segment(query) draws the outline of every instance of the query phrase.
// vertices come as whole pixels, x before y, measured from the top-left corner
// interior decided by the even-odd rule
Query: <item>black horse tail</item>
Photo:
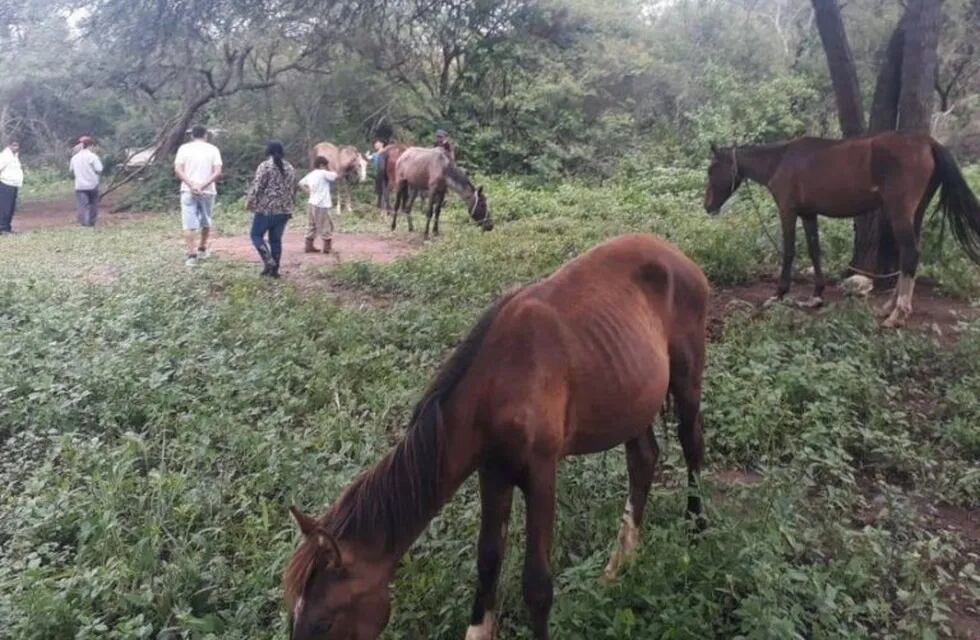
[[[932,148],[935,164],[934,178],[938,180],[941,187],[940,197],[936,208],[936,212],[941,212],[949,222],[953,234],[962,248],[974,263],[980,264],[980,202],[970,188],[950,151],[939,143],[934,142]]]

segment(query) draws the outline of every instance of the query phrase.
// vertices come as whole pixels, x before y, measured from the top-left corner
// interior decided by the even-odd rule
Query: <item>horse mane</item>
[[[458,167],[455,163],[450,163],[446,170],[446,178],[448,183],[457,193],[465,191],[474,191],[475,187],[464,171]]]
[[[416,406],[406,435],[402,441],[378,463],[355,479],[320,522],[326,531],[337,538],[380,539],[387,552],[415,535],[436,513],[448,496],[442,495],[440,481],[445,455],[445,442],[442,436],[443,422],[442,408],[468,370],[478,353],[500,309],[515,295],[515,291],[500,298],[483,314],[474,327],[445,363]]]

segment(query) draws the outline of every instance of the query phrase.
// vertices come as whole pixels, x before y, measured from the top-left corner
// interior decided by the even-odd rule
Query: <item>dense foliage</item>
[[[711,220],[697,208],[701,173],[661,169],[598,188],[572,183],[545,189],[502,178],[487,183],[498,229],[485,235],[463,224],[466,214],[458,205],[447,211],[444,239],[393,265],[348,264],[305,287],[262,281],[250,266],[217,259],[193,274],[182,268],[171,214],[80,233],[75,229],[5,237],[0,272],[0,627],[0,638],[274,638],[284,634],[279,575],[297,537],[284,508],[292,502],[317,510],[395,442],[425,381],[485,305],[501,291],[543,275],[604,237],[631,230],[654,230],[673,239],[700,262],[716,286],[740,282],[773,268],[776,252],[765,236],[775,219],[759,193],[744,193],[728,215]],[[734,311],[710,349],[704,404],[709,459],[703,487],[712,527],[695,545],[683,520],[683,462],[670,428],[656,426],[664,452],[639,558],[615,586],[601,586],[597,580],[614,538],[626,484],[622,450],[570,461],[563,467],[554,563],[558,590],[553,623],[563,638],[925,638],[948,634],[949,588],[976,599],[980,579],[959,538],[929,523],[929,505],[979,508],[980,325],[965,325],[954,347],[916,330],[879,332],[864,302],[845,302],[815,317],[786,307],[758,315]],[[434,522],[403,562],[395,588],[395,613],[387,638],[460,638],[473,589],[478,501],[472,480]],[[523,514],[518,497],[502,594],[504,637],[527,637],[519,584]],[[975,296],[978,272],[931,255],[925,259],[942,283]],[[825,236],[832,266],[846,260],[848,227],[828,225]],[[247,219],[237,204],[226,204],[218,215],[223,232],[244,231]],[[343,221],[348,228],[378,229],[368,216]],[[358,305],[319,294],[319,286],[351,295]],[[731,477],[759,478],[747,487]]]
[[[374,133],[392,130],[399,140],[429,142],[435,127],[447,128],[460,143],[463,163],[486,171],[528,174],[548,179],[570,174],[607,177],[624,161],[701,162],[709,141],[772,141],[802,134],[837,135],[836,110],[810,0],[601,0],[453,0],[433,3],[427,0],[250,0],[133,2],[129,0],[11,0],[0,15],[0,133],[23,137],[27,154],[61,162],[71,142],[82,132],[97,135],[117,162],[128,148],[171,143],[193,119],[222,130],[221,144],[250,152],[236,154],[235,161],[250,166],[266,137],[282,137],[296,153],[325,138],[366,145]],[[980,101],[980,56],[973,42],[980,10],[977,0],[945,0],[935,130],[965,160],[977,159]],[[897,0],[871,0],[842,7],[867,103],[882,54],[903,6]]]

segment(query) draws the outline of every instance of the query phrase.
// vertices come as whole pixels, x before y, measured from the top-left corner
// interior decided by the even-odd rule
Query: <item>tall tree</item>
[[[839,7],[836,0],[812,0],[817,26],[826,56],[835,96],[842,133],[846,138],[862,135],[865,130],[863,101],[853,55],[847,37]]]
[[[315,69],[322,65],[344,28],[355,20],[370,0],[356,1],[324,0],[160,0],[153,2],[135,2],[131,0],[93,0],[87,4],[83,28],[88,37],[107,53],[102,71],[114,88],[138,92],[170,114],[158,140],[164,152],[174,153],[190,123],[204,107],[213,101],[239,93],[264,89],[274,86],[285,74]]]

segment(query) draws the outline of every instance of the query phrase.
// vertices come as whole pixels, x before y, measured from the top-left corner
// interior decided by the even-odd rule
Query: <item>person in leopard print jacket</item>
[[[254,213],[250,237],[264,264],[262,275],[278,278],[282,249],[282,238],[289,219],[292,215],[295,203],[296,187],[295,169],[284,158],[284,151],[282,143],[278,141],[270,141],[267,146],[268,158],[259,165],[247,195],[247,208]]]

